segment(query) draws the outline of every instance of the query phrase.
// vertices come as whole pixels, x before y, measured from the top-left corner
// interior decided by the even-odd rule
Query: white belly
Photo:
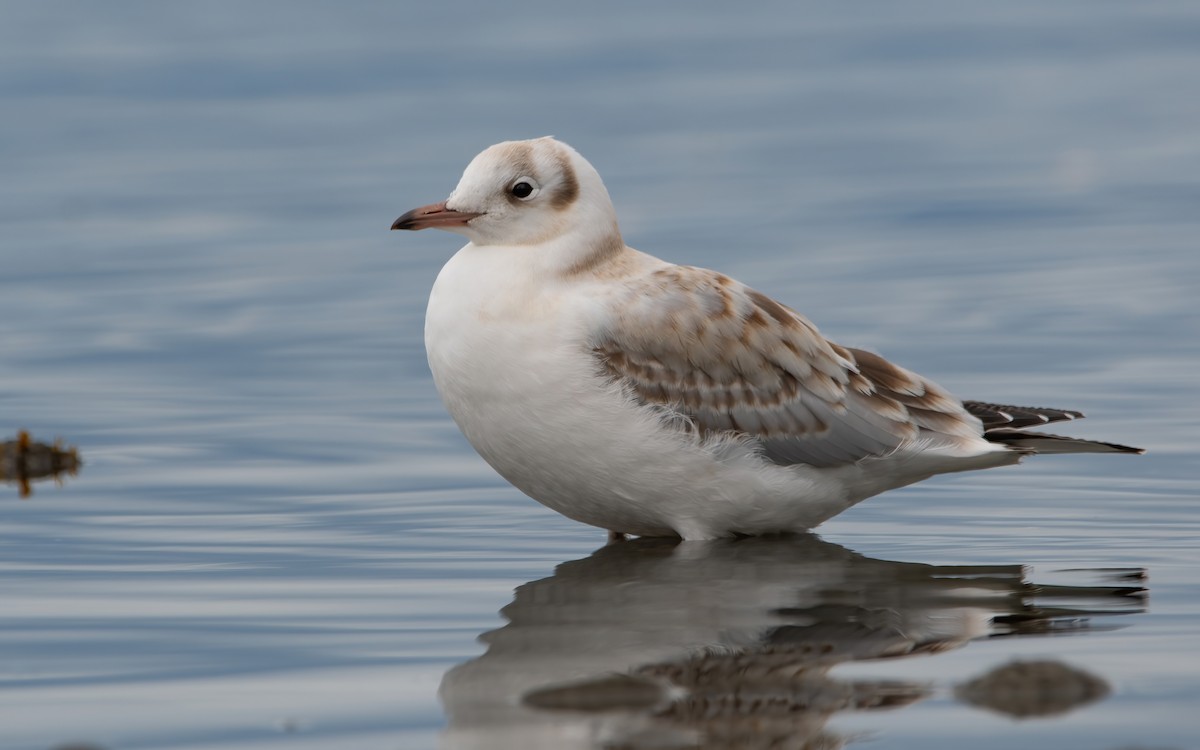
[[[853,504],[843,477],[805,467],[779,467],[765,463],[744,446],[734,443],[700,445],[665,427],[658,414],[627,399],[617,387],[607,382],[587,344],[588,307],[586,294],[565,295],[551,285],[527,283],[507,272],[503,251],[466,247],[445,266],[432,290],[426,320],[426,347],[434,380],[447,408],[473,447],[509,482],[543,504],[581,522],[634,534],[676,534],[691,538],[809,528]]]

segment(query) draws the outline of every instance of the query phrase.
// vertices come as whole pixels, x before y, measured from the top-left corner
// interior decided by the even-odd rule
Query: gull
[[[1034,453],[1144,452],[1138,448],[1027,431],[1032,426],[1081,418],[1078,411],[962,401],[931,381],[864,350],[842,346],[826,338],[803,315],[719,272],[662,261],[625,245],[610,196],[595,168],[567,144],[548,137],[493,145],[472,160],[446,201],[409,210],[394,222],[391,229],[441,228],[470,239],[439,272],[428,301],[424,338],[433,379],[447,409],[471,445],[499,474],[524,493],[565,516],[609,531],[611,535],[678,536],[688,540],[809,530],[865,499],[939,474],[1011,465]]]

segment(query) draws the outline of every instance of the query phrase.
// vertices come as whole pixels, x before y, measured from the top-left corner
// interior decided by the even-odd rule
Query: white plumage
[[[931,382],[873,354],[831,343],[803,316],[719,273],[665,262],[624,245],[607,191],[593,167],[569,146],[550,138],[493,145],[473,160],[447,201],[413,210],[395,221],[393,229],[443,228],[471,239],[443,268],[430,295],[425,335],[430,367],[444,403],[472,445],[503,476],[528,495],[571,518],[619,533],[705,538],[809,529],[871,495],[942,473],[1006,465],[1039,450],[1141,452],[1124,446],[1025,433],[1019,428],[1083,416],[1077,412],[962,402]]]

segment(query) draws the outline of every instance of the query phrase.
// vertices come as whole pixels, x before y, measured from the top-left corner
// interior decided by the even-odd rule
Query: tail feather
[[[975,401],[964,401],[963,405],[970,414],[980,419],[984,427],[984,438],[991,442],[1003,444],[1015,450],[1031,453],[1131,453],[1138,454],[1145,453],[1144,449],[1113,443],[1041,433],[1024,431],[1024,428],[1083,418],[1084,414],[1078,411],[1037,407],[1024,407]]]

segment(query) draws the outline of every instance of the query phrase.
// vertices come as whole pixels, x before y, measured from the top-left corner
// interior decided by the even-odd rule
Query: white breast
[[[591,356],[584,348],[581,316],[570,298],[543,283],[532,284],[527,270],[515,274],[510,250],[498,248],[481,249],[468,245],[442,269],[431,294],[426,321],[426,345],[431,371],[444,403],[471,444],[500,474],[529,495],[569,517],[604,526],[631,512],[639,526],[648,522],[634,502],[624,512],[610,507],[613,503],[580,491],[581,486],[604,484],[600,471],[617,460],[613,442],[598,435],[628,432],[641,417],[611,389],[604,387]],[[660,526],[659,533],[671,530]]]
[[[657,412],[639,405],[606,379],[588,344],[598,305],[584,282],[552,282],[532,277],[515,249],[466,246],[442,270],[431,293],[426,322],[426,346],[434,380],[446,406],[471,444],[502,476],[531,497],[569,517],[601,527],[633,533],[713,537],[738,529],[806,528],[843,509],[849,502],[838,481],[795,469],[767,466],[740,443],[702,444],[665,427]],[[809,503],[796,501],[809,494]]]

